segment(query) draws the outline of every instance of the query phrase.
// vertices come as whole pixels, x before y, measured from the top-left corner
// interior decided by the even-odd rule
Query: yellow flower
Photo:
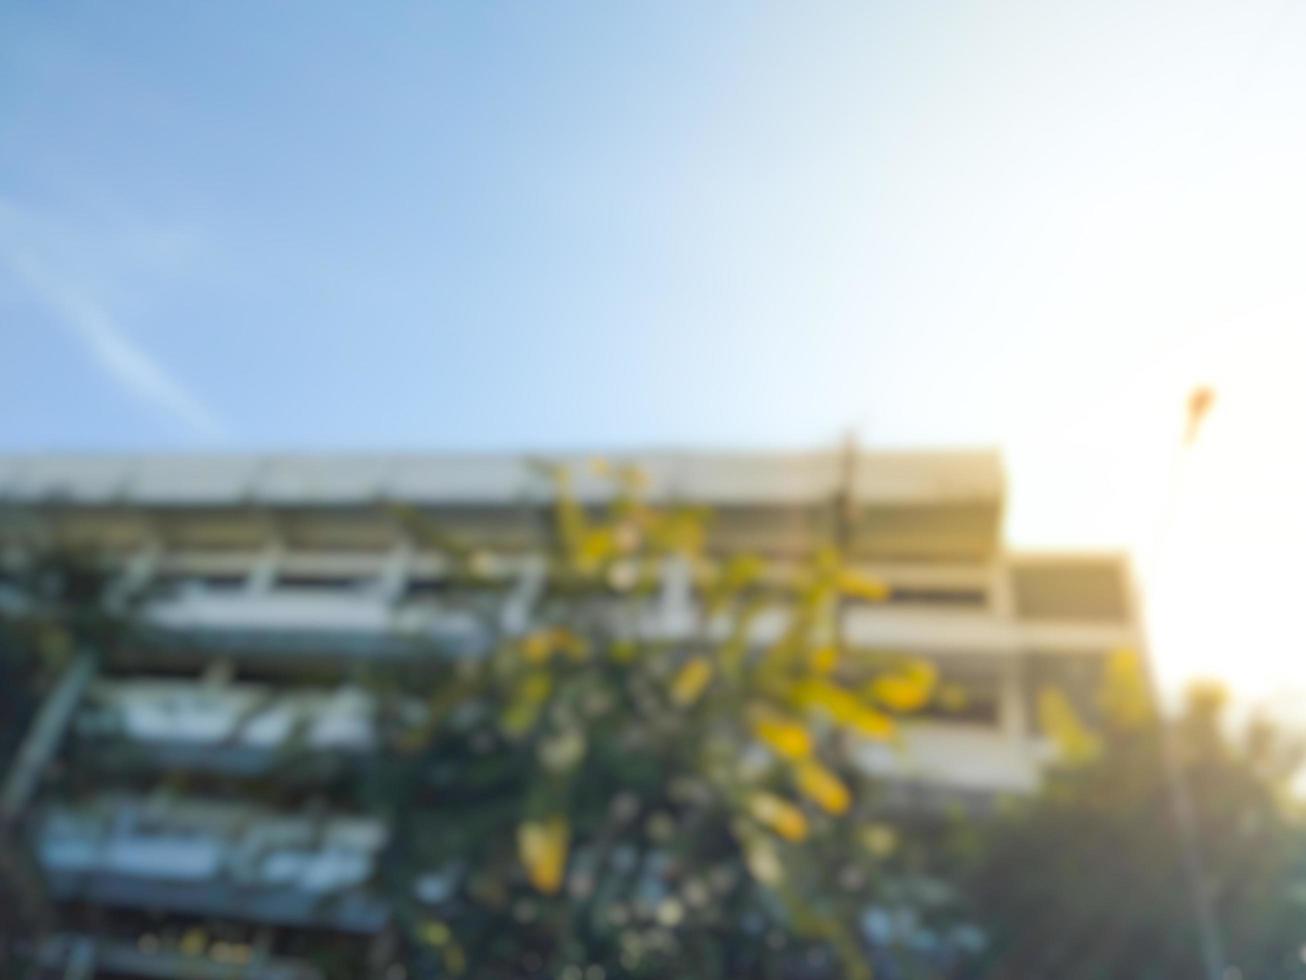
[[[1123,648],[1115,651],[1108,658],[1102,700],[1107,715],[1115,724],[1127,729],[1140,727],[1150,720],[1152,713],[1152,704],[1145,671],[1139,655],[1132,649]]]
[[[565,653],[575,660],[582,660],[588,654],[588,645],[582,637],[570,630],[560,627],[554,627],[533,631],[519,643],[523,657],[529,663],[537,665],[546,662],[556,653]]]
[[[936,672],[932,665],[920,661],[901,670],[888,673],[876,678],[870,685],[870,693],[875,700],[892,710],[906,712],[917,710],[925,705],[932,697],[936,681]]]
[[[894,732],[894,723],[892,717],[870,706],[855,694],[827,680],[810,678],[795,685],[792,696],[795,705],[809,710],[816,709],[826,714],[837,723],[851,729],[864,736],[874,738],[886,738]]]
[[[800,842],[806,838],[808,833],[807,819],[799,808],[778,796],[768,793],[755,793],[749,801],[749,809],[754,819],[772,830],[781,837],[792,842]]]
[[[803,794],[831,814],[839,815],[847,811],[851,802],[850,792],[844,783],[833,773],[816,761],[808,760],[799,763],[795,770],[796,781],[799,789]]]
[[[821,679],[808,679],[795,684],[792,691],[793,702],[800,707],[810,709],[814,708],[823,711],[836,721],[840,721],[851,713],[859,703],[853,695],[827,680]]]
[[[519,855],[531,883],[540,893],[555,894],[562,884],[567,859],[569,840],[569,825],[564,817],[554,816],[545,820],[522,823],[518,829],[518,843]]]
[[[810,755],[812,750],[812,739],[810,733],[800,724],[774,712],[758,712],[752,726],[755,736],[781,757],[792,760],[803,759]]]
[[[610,528],[597,528],[583,532],[580,536],[576,556],[576,564],[582,571],[592,571],[616,552],[616,536]]]
[[[548,659],[553,651],[552,630],[538,630],[526,636],[521,642],[521,651],[524,658],[530,663],[539,664]]]
[[[1038,699],[1038,717],[1043,730],[1050,736],[1064,761],[1071,764],[1079,764],[1090,760],[1096,756],[1100,748],[1097,738],[1082,722],[1065,694],[1056,688],[1049,687],[1040,691]]]
[[[809,655],[809,665],[813,672],[824,675],[833,671],[838,664],[839,656],[837,648],[830,646],[822,646],[811,651]]]
[[[854,569],[843,569],[839,576],[839,588],[844,594],[874,602],[882,602],[890,596],[890,588],[886,583],[879,579]]]
[[[695,657],[686,663],[677,674],[672,684],[671,696],[675,703],[683,707],[688,706],[697,701],[711,680],[713,670],[703,657]]]
[[[895,730],[895,725],[892,717],[873,708],[867,707],[860,707],[842,721],[846,726],[864,737],[876,739],[886,739],[893,735]]]

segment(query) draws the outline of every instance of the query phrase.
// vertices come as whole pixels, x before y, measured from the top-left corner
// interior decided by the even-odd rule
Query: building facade
[[[30,844],[32,871],[75,928],[42,947],[53,976],[322,977],[307,951],[346,945],[365,971],[388,977],[387,908],[371,887],[389,833],[383,819],[339,803],[333,790],[380,748],[381,704],[361,678],[370,665],[424,656],[475,657],[494,640],[485,630],[487,601],[499,634],[529,629],[556,486],[548,468],[565,466],[582,505],[602,508],[614,491],[583,459],[490,456],[0,457],[0,554],[11,577],[39,552],[88,554],[109,574],[103,598],[141,621],[146,637],[106,657],[76,656],[33,720],[4,787],[5,824]],[[649,454],[609,460],[639,467],[651,504],[708,508],[708,555],[756,554],[783,569],[833,539],[850,562],[890,587],[883,603],[848,602],[839,612],[844,644],[931,659],[956,703],[932,705],[904,725],[902,745],[866,742],[858,759],[908,805],[1031,791],[1050,753],[1035,710],[1040,690],[1055,685],[1091,714],[1105,654],[1143,645],[1128,567],[1120,554],[1014,554],[1003,545],[1004,478],[994,453],[826,453],[798,454]],[[686,566],[668,560],[642,630],[651,638],[686,639],[699,601]],[[287,758],[302,790],[293,809],[277,809],[244,790],[262,778],[285,780]],[[456,576],[443,533],[476,544],[481,583],[470,585]],[[751,639],[760,646],[784,630],[787,613],[779,609],[757,617]],[[50,792],[50,771],[99,774],[76,792]],[[437,896],[443,884],[434,874],[418,888]]]

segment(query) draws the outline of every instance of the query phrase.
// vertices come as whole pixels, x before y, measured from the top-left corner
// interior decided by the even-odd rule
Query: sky
[[[1018,545],[1128,547],[1152,588],[1158,644],[1184,650],[1184,671],[1227,668],[1232,648],[1263,691],[1306,680],[1306,644],[1292,636],[1298,557],[1306,551],[1300,375],[1306,352],[1306,7],[1290,0],[1177,0],[696,3],[40,3],[15,0],[0,8],[0,451],[659,448],[832,446],[851,431],[864,446],[995,446],[1004,452],[1012,491],[1007,534]],[[1215,385],[1218,403],[1200,440],[1177,454],[1185,394],[1196,382]]]

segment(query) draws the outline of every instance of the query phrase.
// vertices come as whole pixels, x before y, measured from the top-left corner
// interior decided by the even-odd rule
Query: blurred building
[[[499,632],[525,630],[541,585],[541,554],[549,542],[553,481],[532,461],[501,456],[0,457],[0,546],[9,568],[51,546],[92,554],[112,570],[109,599],[136,612],[149,637],[105,660],[76,659],[37,716],[3,792],[6,822],[31,841],[32,872],[85,929],[46,943],[47,962],[58,976],[310,978],[322,975],[303,952],[304,935],[364,943],[363,962],[385,977],[388,909],[371,888],[388,833],[383,820],[343,804],[331,789],[380,748],[381,705],[362,679],[369,664],[435,655],[474,656]],[[652,454],[613,462],[639,465],[652,503],[710,507],[709,551],[766,555],[779,566],[799,561],[834,535],[854,562],[891,586],[886,602],[845,604],[841,625],[847,645],[929,657],[954,698],[940,698],[905,726],[905,748],[866,742],[860,762],[887,777],[901,803],[914,805],[1031,790],[1050,751],[1037,724],[1037,692],[1054,683],[1091,716],[1105,653],[1142,644],[1126,562],[1117,554],[1013,554],[1003,546],[1004,479],[995,453],[808,453],[804,454]],[[642,630],[670,640],[691,635],[697,600],[687,566],[670,560]],[[249,789],[261,776],[283,780],[289,758],[303,805],[278,811]],[[479,584],[458,578],[434,527],[478,544]],[[601,506],[613,489],[579,460],[574,462],[575,492],[586,505]],[[47,771],[73,765],[96,774],[74,793],[46,793]],[[783,631],[787,614],[778,608],[753,624],[758,645]]]

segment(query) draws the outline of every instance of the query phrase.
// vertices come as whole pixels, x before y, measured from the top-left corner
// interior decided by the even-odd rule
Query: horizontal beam
[[[49,939],[42,943],[37,956],[39,964],[45,970],[69,969],[86,950],[91,950],[95,970],[163,980],[323,980],[320,971],[305,962],[287,958],[260,958],[256,955],[247,963],[229,963],[170,950],[146,952],[129,943],[74,934],[63,934]]]

